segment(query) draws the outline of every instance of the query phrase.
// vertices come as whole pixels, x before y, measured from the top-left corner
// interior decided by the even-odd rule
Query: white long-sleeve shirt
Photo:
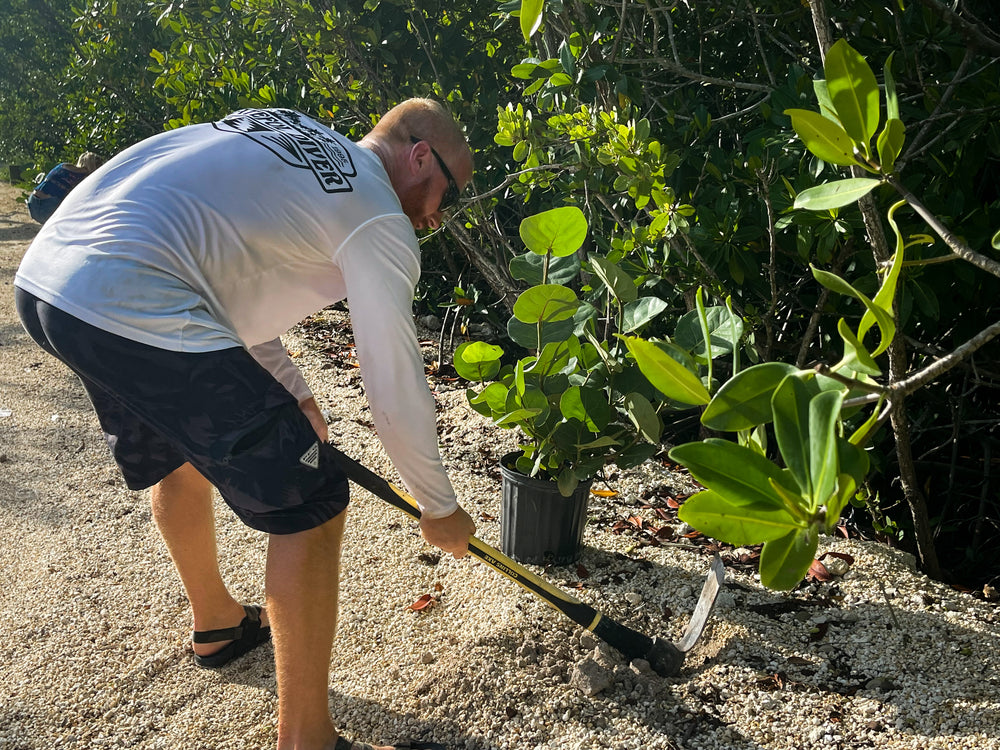
[[[201,352],[244,346],[300,401],[311,393],[277,337],[310,314],[347,298],[363,381],[378,434],[398,472],[428,518],[446,517],[457,508],[456,496],[438,455],[434,404],[425,377],[410,306],[420,271],[419,246],[379,157],[302,114],[289,110],[242,110],[218,122],[188,126],[154,136],[118,154],[70,194],[31,244],[14,279],[16,285],[91,325],[132,340],[172,351]]]

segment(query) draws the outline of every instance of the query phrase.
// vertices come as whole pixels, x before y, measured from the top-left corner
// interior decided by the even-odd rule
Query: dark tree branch
[[[970,47],[994,56],[1000,56],[1000,41],[988,35],[977,25],[967,20],[939,0],[919,0],[923,5],[933,10],[941,16],[946,23],[954,28],[964,36]]]

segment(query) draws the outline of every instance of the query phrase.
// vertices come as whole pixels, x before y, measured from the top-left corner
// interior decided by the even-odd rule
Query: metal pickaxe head
[[[659,637],[650,638],[609,618],[602,618],[593,629],[594,634],[612,646],[630,660],[644,659],[657,674],[667,677],[676,676],[682,667],[686,653],[691,650],[703,633],[725,576],[725,569],[720,557],[716,553],[711,564],[708,576],[704,584],[696,607],[681,639],[676,644]]]

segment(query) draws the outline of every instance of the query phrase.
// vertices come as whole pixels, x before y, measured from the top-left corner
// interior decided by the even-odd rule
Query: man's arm
[[[465,554],[468,537],[474,525],[468,515],[460,509],[438,451],[435,404],[427,383],[412,316],[413,291],[419,274],[418,249],[410,226],[403,216],[372,223],[334,258],[344,275],[352,324],[363,381],[376,428],[387,453],[422,512],[421,527],[428,541],[457,555]]]
[[[323,442],[327,442],[329,438],[328,426],[324,417],[314,397],[311,397],[299,402],[299,406],[310,422],[319,439]]]
[[[248,351],[259,364],[263,367],[294,396],[300,404],[304,401],[313,397],[312,392],[298,368],[290,359],[280,338],[276,338],[271,341],[250,347]]]
[[[318,437],[324,442],[328,440],[328,427],[320,409],[308,385],[298,368],[288,356],[287,352],[279,337],[271,341],[250,348],[249,352],[260,365],[266,369],[297,399],[300,408],[309,420]]]

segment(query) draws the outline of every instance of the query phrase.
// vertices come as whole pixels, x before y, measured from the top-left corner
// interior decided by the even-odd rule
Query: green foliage
[[[722,385],[702,414],[701,421],[705,426],[715,430],[736,432],[749,430],[758,425],[766,424],[771,421],[771,400],[775,390],[785,377],[796,370],[795,366],[779,362],[768,362],[753,366],[741,372]]]
[[[13,156],[15,147],[29,155],[43,138],[46,152],[75,157],[77,146],[89,146],[108,155],[166,127],[208,121],[244,106],[286,106],[337,121],[337,128],[358,136],[369,129],[375,116],[407,96],[430,95],[445,100],[469,127],[474,147],[492,137],[493,123],[479,125],[481,107],[491,113],[501,96],[499,51],[509,45],[513,30],[496,23],[492,9],[481,4],[421,3],[419,8],[400,0],[359,3],[286,0],[237,0],[231,3],[116,0],[91,0],[72,6],[64,0],[45,0],[30,7],[27,0],[13,0],[0,9],[0,43],[5,53],[0,85],[0,160]],[[494,172],[487,159],[479,168]]]
[[[577,253],[587,236],[587,220],[581,210],[566,205],[524,218],[518,230],[530,252],[542,256],[545,262],[539,282],[519,294],[509,329],[514,340],[524,342],[530,353],[501,367],[502,349],[476,341],[465,342],[455,351],[455,367],[461,376],[481,386],[466,393],[471,406],[503,428],[517,428],[525,439],[516,469],[528,475],[557,479],[561,493],[570,495],[579,482],[590,479],[608,462],[628,469],[658,452],[663,430],[661,416],[675,408],[707,403],[710,397],[699,376],[695,358],[674,343],[621,335],[621,331],[638,332],[650,326],[664,312],[665,304],[653,297],[638,298],[636,280],[609,258],[591,255],[586,264],[600,283],[597,295],[605,301],[601,315],[566,285],[547,283],[548,260]],[[709,362],[714,354],[711,336],[695,341]],[[600,333],[595,320],[606,316],[613,324]]]
[[[853,153],[854,142],[844,128],[837,122],[818,113],[806,110],[789,109],[784,112],[791,118],[793,128],[797,134],[809,147],[812,152],[825,161],[832,164],[849,166],[858,163]]]
[[[636,383],[609,416],[641,435],[637,447],[675,441],[675,402],[648,382],[630,348],[671,358],[711,395],[702,423],[733,434],[741,446],[781,462],[770,401],[784,378],[823,362],[854,386],[816,376],[823,389],[845,391],[837,437],[864,444],[875,468],[856,491],[882,500],[870,521],[895,539],[913,534],[899,510],[894,442],[881,435],[876,403],[853,403],[886,379],[889,341],[919,341],[901,365],[914,371],[973,336],[1000,313],[1000,280],[955,262],[914,210],[889,207],[890,248],[874,252],[855,200],[865,194],[885,216],[895,182],[919,187],[923,205],[970,248],[1000,251],[1000,77],[996,73],[1000,9],[985,0],[964,1],[946,20],[936,3],[826,3],[831,25],[843,35],[820,70],[809,3],[679,3],[665,13],[657,4],[596,2],[414,3],[402,0],[237,0],[231,3],[112,0],[11,0],[0,7],[0,160],[46,167],[90,147],[107,154],[166,127],[212,119],[243,105],[291,106],[319,116],[357,137],[382,110],[407,96],[432,95],[445,101],[467,126],[477,159],[476,197],[424,246],[419,305],[452,313],[464,326],[474,316],[498,329],[521,288],[547,284],[571,288],[579,304],[570,318],[529,323],[510,317],[501,359],[516,380],[521,347],[571,370],[566,388],[548,374],[543,382],[561,394],[600,382],[607,395],[621,380]],[[981,487],[996,413],[995,349],[986,347],[968,364],[906,399],[915,452],[931,463],[919,466],[940,545],[953,547],[951,567],[974,572],[985,561],[1000,567],[1000,548],[987,532],[1000,517],[990,486]],[[590,229],[579,252],[538,255],[516,243],[520,220],[552,207],[582,210]],[[764,559],[795,561],[809,548],[809,533],[797,532]],[[500,389],[507,394],[500,368],[481,393],[501,410]],[[588,397],[573,391],[566,407],[589,416]],[[840,468],[858,463],[837,439]],[[516,397],[543,413],[537,394],[522,396]],[[522,366],[525,395],[537,372]],[[831,516],[842,499],[838,489],[828,501]],[[575,336],[580,351],[558,348]],[[558,403],[543,392],[550,416]]]
[[[547,211],[537,215],[530,221],[522,221],[519,229],[520,237],[529,251],[537,255],[559,258],[574,254],[582,245],[586,237],[587,223],[582,211],[574,206],[566,206]]]
[[[844,400],[849,395],[850,377],[825,386],[810,372],[789,370],[788,366],[769,362],[738,374],[718,392],[701,418],[706,425],[740,432],[741,445],[714,440],[679,446],[670,453],[708,488],[681,509],[681,518],[723,540],[739,544],[764,543],[760,564],[761,582],[774,588],[787,589],[796,585],[810,565],[821,531],[830,532],[868,475],[869,458],[859,446],[870,439],[878,408],[850,438],[846,438]],[[789,110],[795,130],[815,156],[842,165],[861,166],[887,179],[904,144],[905,129],[891,116],[878,140],[882,163],[871,160],[870,141],[878,130],[880,109],[877,82],[866,62],[842,39],[827,54],[825,86],[819,87],[821,114]],[[888,349],[898,331],[894,315],[905,246],[895,215],[902,202],[892,206],[887,216],[896,238],[896,247],[883,282],[873,300],[836,274],[811,266],[814,278],[830,291],[861,301],[865,309],[856,333],[843,317],[838,323],[845,356],[829,372],[857,373],[864,377],[882,374],[874,359]],[[841,207],[870,193],[882,180],[850,179],[812,188],[799,194],[794,206],[822,210]],[[784,470],[757,453],[745,431],[771,423]],[[866,333],[875,326],[880,332],[880,344],[870,351],[865,344]],[[887,85],[887,112],[896,110],[894,86]],[[901,398],[887,389],[874,388],[885,396]],[[959,244],[939,231],[957,253]],[[787,513],[775,515],[779,505]]]
[[[635,337],[625,337],[624,341],[643,374],[660,392],[669,398],[684,404],[697,405],[709,403],[710,395],[696,374],[654,343]]]
[[[24,0],[11,0],[0,6],[0,48],[4,65],[0,69],[0,162],[22,164],[32,163],[35,141],[42,140],[44,149],[53,150],[60,145],[59,135],[39,126],[53,118],[54,103],[58,100],[58,81],[72,44],[69,27],[73,17],[69,2],[45,5],[45,13],[39,13]],[[68,115],[63,112],[58,112],[60,120]],[[50,140],[49,135],[55,135],[57,140]]]
[[[870,154],[868,144],[878,127],[880,118],[879,89],[874,75],[864,58],[842,38],[827,51],[824,69],[826,74],[827,91],[834,106],[834,111],[850,138],[860,145],[866,156]]]
[[[742,371],[719,390],[701,419],[706,425],[743,433],[754,427],[772,423],[783,469],[760,453],[751,441],[744,439],[745,445],[715,438],[674,447],[669,456],[686,467],[707,490],[688,500],[680,510],[681,519],[721,540],[740,545],[764,543],[760,569],[762,584],[783,590],[796,586],[812,562],[819,534],[833,531],[844,506],[868,472],[867,457],[843,436],[841,408],[847,387],[829,389],[813,372],[796,370],[780,363],[766,363]]]
[[[839,208],[853,203],[864,197],[881,184],[879,180],[868,178],[849,178],[816,186],[803,191],[796,196],[794,207],[798,209],[823,210]],[[809,147],[817,156],[824,159],[822,146],[814,141]]]
[[[525,40],[528,41],[541,24],[544,0],[522,0],[520,11],[520,27]]]

